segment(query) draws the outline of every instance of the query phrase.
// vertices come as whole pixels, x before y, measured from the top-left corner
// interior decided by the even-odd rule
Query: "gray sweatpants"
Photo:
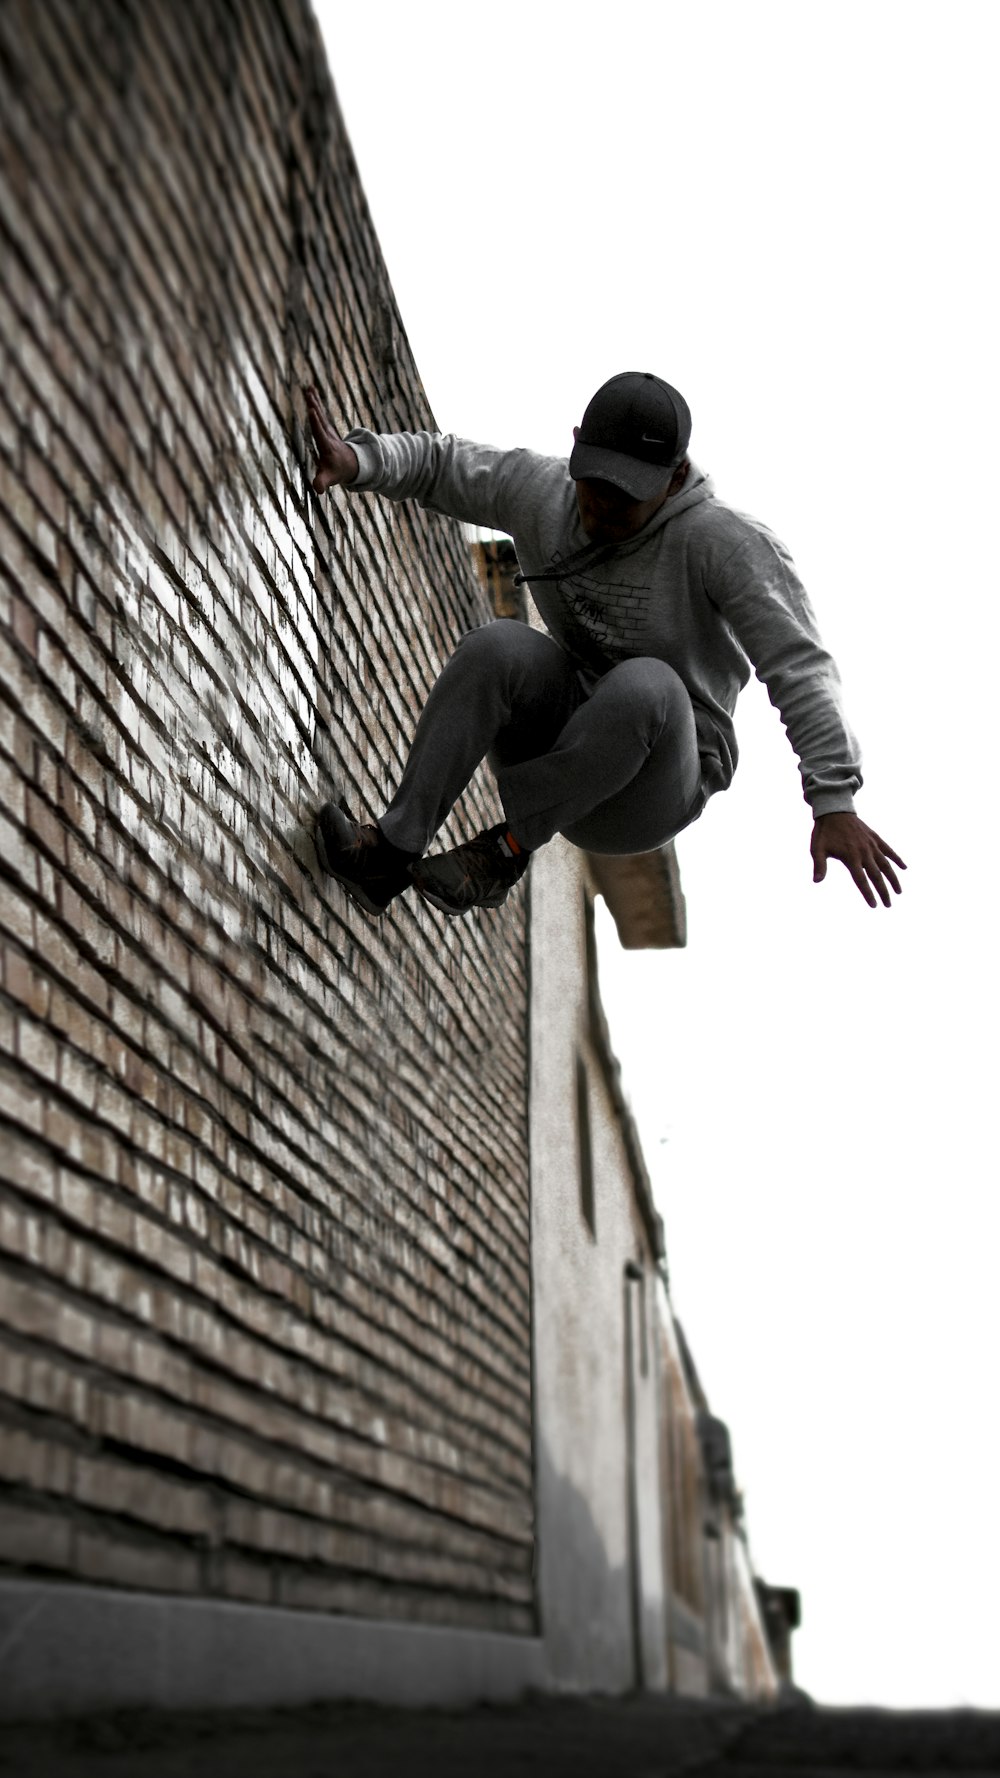
[[[630,854],[656,849],[696,818],[704,803],[693,709],[685,686],[671,667],[657,658],[639,657],[614,666],[588,691],[581,683],[573,663],[554,640],[515,620],[499,619],[465,635],[434,686],[419,720],[401,785],[378,825],[394,846],[422,854],[482,760],[489,759],[509,828],[518,843],[533,851],[560,832],[574,845],[597,853]]]

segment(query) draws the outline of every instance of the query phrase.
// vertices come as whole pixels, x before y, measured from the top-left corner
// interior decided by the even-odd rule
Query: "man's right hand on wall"
[[[354,449],[336,434],[331,425],[316,388],[310,385],[306,390],[307,409],[314,442],[319,459],[317,472],[311,485],[316,495],[322,495],[328,487],[352,483],[359,473],[359,463]]]

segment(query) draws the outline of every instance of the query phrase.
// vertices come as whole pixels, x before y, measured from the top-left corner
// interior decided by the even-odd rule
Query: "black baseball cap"
[[[687,451],[691,430],[691,415],[685,400],[676,389],[652,373],[628,372],[611,377],[597,392],[587,406],[569,462],[570,475],[575,479],[606,480],[638,500],[648,500],[661,491]]]

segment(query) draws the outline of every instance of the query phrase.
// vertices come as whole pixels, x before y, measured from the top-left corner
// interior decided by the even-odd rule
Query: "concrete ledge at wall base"
[[[100,1710],[150,1707],[170,1710],[282,1706],[351,1699],[411,1706],[459,1706],[485,1700],[513,1700],[529,1690],[546,1690],[543,1644],[536,1638],[395,1623],[52,1583],[0,1582],[0,1719],[8,1721],[80,1715]]]

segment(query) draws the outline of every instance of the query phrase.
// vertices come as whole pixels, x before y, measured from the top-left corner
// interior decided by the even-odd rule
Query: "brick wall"
[[[297,0],[9,0],[0,10],[0,901],[2,905],[0,1311],[1,1573],[39,1572],[125,1586],[522,1631],[532,1630],[525,905],[450,923],[407,897],[388,921],[370,923],[318,876],[310,835],[312,812],[336,787],[377,812],[399,769],[416,710],[456,637],[489,613],[456,525],[378,500],[311,499],[301,385],[319,381],[337,422],[412,427],[430,419],[388,285],[308,9]],[[480,783],[461,831],[496,817]]]

